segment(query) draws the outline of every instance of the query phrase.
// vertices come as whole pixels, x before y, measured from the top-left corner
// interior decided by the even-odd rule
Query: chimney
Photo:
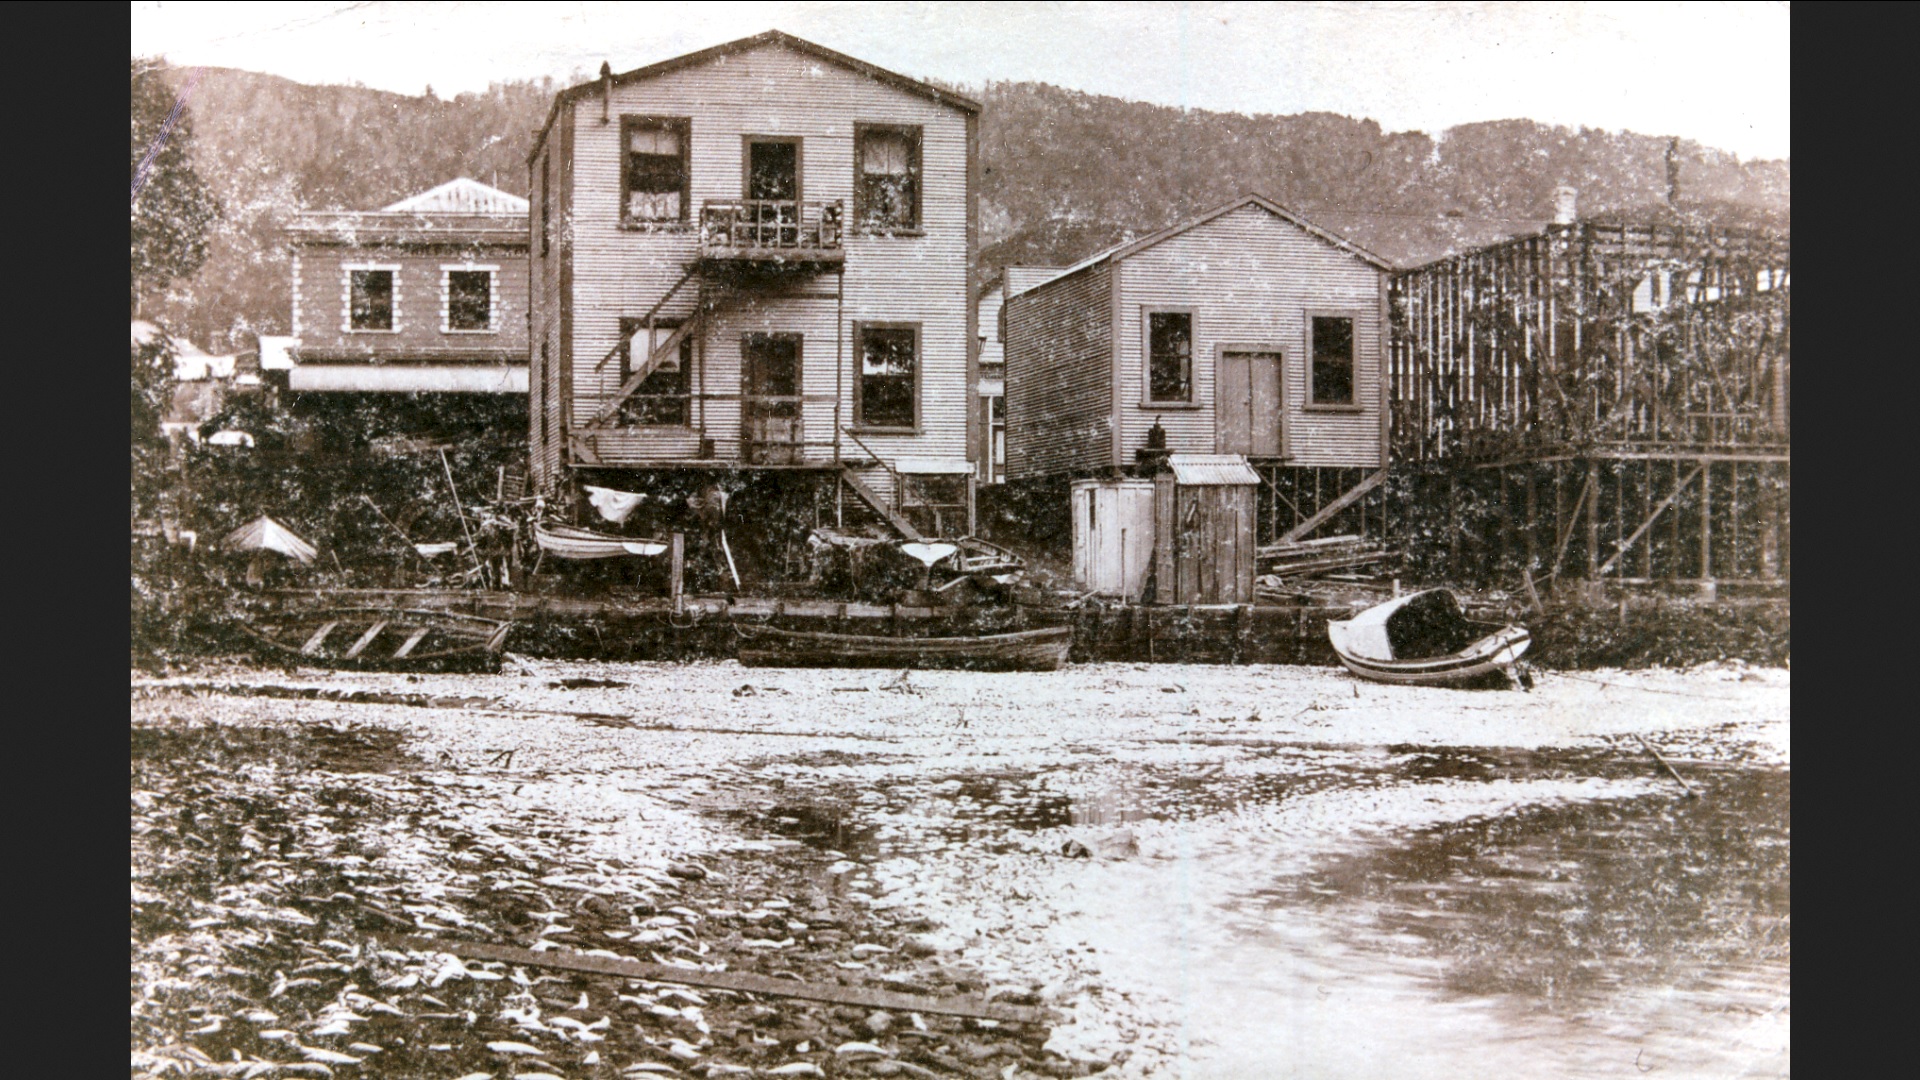
[[[601,123],[606,124],[610,122],[610,102],[612,79],[611,67],[609,62],[603,61],[599,74],[599,79],[603,106]]]
[[[1571,186],[1563,184],[1554,189],[1554,212],[1553,223],[1559,225],[1571,225],[1577,221],[1577,190]]]

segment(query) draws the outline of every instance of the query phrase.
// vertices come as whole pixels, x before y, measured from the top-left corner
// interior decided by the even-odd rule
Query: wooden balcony
[[[739,200],[706,200],[701,210],[701,261],[721,265],[831,269],[843,263],[843,201]]]

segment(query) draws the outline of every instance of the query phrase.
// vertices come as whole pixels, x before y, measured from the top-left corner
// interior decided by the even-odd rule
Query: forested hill
[[[1551,215],[1551,191],[1562,182],[1578,187],[1583,217],[1665,217],[1665,137],[1556,127],[1519,119],[1464,125],[1439,134],[1383,132],[1375,122],[1326,113],[1262,116],[1175,109],[1025,82],[961,89],[981,100],[981,271],[1010,263],[1063,265],[1116,241],[1148,233],[1251,190],[1266,194],[1397,263],[1410,264],[1537,227]],[[463,174],[524,196],[527,183],[525,156],[561,83],[509,82],[449,99],[343,86],[309,86],[271,75],[207,68],[190,96],[194,159],[226,208],[203,269],[175,288],[155,313],[211,350],[230,348],[229,331],[288,332],[290,269],[279,227],[298,209],[372,209]],[[1725,224],[1788,224],[1790,212],[1789,161],[1741,162],[1732,155],[1683,140],[1680,146],[1681,210]]]

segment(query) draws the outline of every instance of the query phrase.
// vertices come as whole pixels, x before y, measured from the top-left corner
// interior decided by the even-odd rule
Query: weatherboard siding
[[[1118,260],[1118,324],[1120,448],[1125,461],[1103,457],[1091,464],[1131,464],[1133,450],[1146,446],[1149,430],[1157,419],[1168,435],[1168,448],[1175,453],[1215,453],[1214,366],[1220,345],[1271,347],[1281,351],[1284,442],[1294,464],[1305,466],[1378,466],[1382,461],[1380,382],[1384,344],[1379,298],[1381,270],[1259,207],[1250,204]],[[1188,408],[1143,407],[1147,359],[1144,345],[1145,311],[1168,307],[1193,311],[1193,405]],[[1308,314],[1351,314],[1355,320],[1355,412],[1320,412],[1307,409]]]
[[[694,402],[692,418],[722,459],[739,457],[740,337],[749,331],[802,334],[802,393],[822,397],[803,406],[805,439],[827,444],[833,440],[837,394],[839,423],[853,426],[853,327],[859,321],[914,322],[921,326],[920,431],[915,435],[861,435],[880,456],[968,457],[967,128],[965,113],[773,44],[613,88],[603,124],[601,93],[586,93],[559,110],[573,130],[548,137],[572,151],[570,210],[571,318],[566,366],[576,430],[609,400],[619,384],[618,359],[601,362],[617,345],[620,318],[642,316],[673,286],[696,253],[698,210],[706,200],[741,198],[744,134],[801,137],[801,199],[842,200],[852,221],[855,123],[911,124],[922,127],[922,236],[845,238],[845,318],[837,324],[833,299],[760,298],[730,309],[710,324],[697,348],[692,390],[711,396]],[[620,223],[621,115],[689,117],[691,189],[687,228],[650,231],[623,228]],[[689,456],[689,431],[613,427],[594,435],[599,460],[615,465]],[[660,316],[683,319],[694,309],[697,282],[688,282]],[[831,295],[836,276],[823,273],[796,290]],[[808,453],[819,460],[832,454],[825,445]]]
[[[1100,264],[1033,290],[1008,297],[1003,305],[1008,479],[1017,481],[1070,472],[1095,470],[1112,462],[1112,276],[1109,264]]]

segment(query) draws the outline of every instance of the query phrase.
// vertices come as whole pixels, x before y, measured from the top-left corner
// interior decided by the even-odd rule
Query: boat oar
[[[1636,732],[1635,737],[1641,744],[1665,769],[1681,786],[1689,799],[1698,797],[1696,793],[1657,749]]]
[[[371,507],[375,510],[377,516],[400,536],[408,548],[412,548],[416,546],[409,536],[390,519],[385,514],[371,498],[363,493],[360,497]]]
[[[470,555],[474,560],[475,568],[479,573],[483,588],[491,583],[481,562],[479,553],[458,496],[457,489],[444,448],[438,451],[448,480],[450,490],[469,548]]]

